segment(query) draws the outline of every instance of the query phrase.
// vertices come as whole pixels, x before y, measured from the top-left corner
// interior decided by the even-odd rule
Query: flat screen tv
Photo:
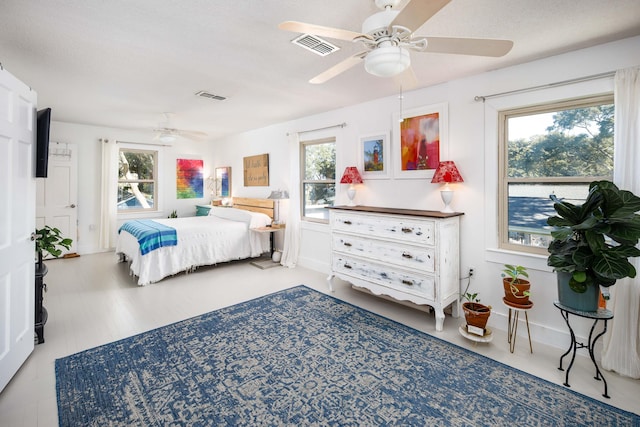
[[[35,166],[36,177],[41,177],[46,178],[48,170],[49,138],[50,132],[51,108],[45,108],[37,112],[36,141],[36,168]]]

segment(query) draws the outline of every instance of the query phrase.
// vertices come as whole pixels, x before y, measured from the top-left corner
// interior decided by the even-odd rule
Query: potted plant
[[[502,275],[503,279],[503,285],[505,296],[505,304],[514,305],[526,307],[532,305],[529,300],[530,292],[530,281],[523,277],[529,278],[528,273],[525,267],[518,265],[513,265],[505,264]]]
[[[71,239],[62,237],[59,229],[44,225],[46,227],[35,231],[35,250],[38,258],[37,268],[42,270],[43,262],[43,252],[46,252],[55,257],[59,257],[62,253],[62,251],[59,247],[70,249],[72,243]]]
[[[629,191],[621,190],[610,181],[595,181],[590,184],[587,199],[582,205],[574,205],[551,196],[557,215],[549,218],[546,222],[555,229],[550,233],[553,239],[548,248],[549,255],[546,263],[557,271],[559,299],[561,304],[577,310],[597,312],[600,286],[607,287],[612,286],[619,279],[636,276],[636,270],[628,258],[640,256],[640,250],[636,246],[640,238],[640,216],[636,212],[640,211],[640,198]]]
[[[462,296],[467,300],[462,305],[462,306],[467,324],[467,328],[468,332],[473,333],[473,327],[478,328],[478,332],[482,331],[482,334],[478,333],[478,335],[484,335],[489,317],[491,313],[491,307],[480,303],[480,301],[477,297],[478,293],[466,293]]]

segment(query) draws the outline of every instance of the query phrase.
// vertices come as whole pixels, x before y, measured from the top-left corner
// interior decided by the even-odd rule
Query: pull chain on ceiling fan
[[[402,10],[395,10],[400,0],[375,0],[376,6],[383,10],[368,17],[363,23],[361,33],[295,21],[287,21],[280,24],[279,28],[283,30],[343,40],[363,43],[366,49],[342,61],[310,80],[310,83],[317,84],[323,83],[364,61],[364,68],[368,73],[382,77],[391,77],[402,73],[410,67],[411,59],[409,51],[498,57],[506,55],[512,48],[514,42],[507,40],[414,36],[413,32],[419,28],[452,0],[410,0]]]

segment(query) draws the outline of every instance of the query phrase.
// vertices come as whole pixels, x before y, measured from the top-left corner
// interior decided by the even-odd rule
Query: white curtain
[[[117,214],[117,208],[116,204],[117,200],[117,160],[118,150],[116,142],[105,139],[100,139],[102,152],[101,185],[101,201],[100,224],[100,248],[105,249],[110,249],[116,246],[114,238],[116,232]]]
[[[300,193],[299,189],[300,181],[300,170],[299,159],[300,153],[299,138],[298,134],[292,132],[289,136],[289,151],[291,160],[290,165],[290,176],[289,209],[285,231],[284,246],[281,261],[281,265],[291,268],[295,268],[298,258],[300,243]]]
[[[615,80],[614,171],[614,183],[622,189],[631,191],[640,196],[640,67],[616,71]],[[640,278],[618,280],[610,289],[612,295],[608,306],[613,312],[614,316],[609,329],[603,340],[602,365],[604,369],[615,371],[622,375],[638,379],[640,374]],[[640,272],[640,263],[636,257],[630,260],[638,272]]]

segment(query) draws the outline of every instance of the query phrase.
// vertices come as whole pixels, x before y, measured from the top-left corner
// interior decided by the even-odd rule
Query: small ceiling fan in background
[[[179,129],[172,127],[171,122],[172,113],[167,113],[163,113],[164,121],[160,122],[157,128],[154,128],[153,131],[156,132],[154,139],[166,143],[172,142],[176,140],[178,136],[181,136],[193,139],[201,139],[207,137],[207,133],[199,131],[187,130]]]
[[[357,32],[294,21],[287,21],[280,24],[279,29],[300,33],[312,34],[317,36],[364,43],[365,50],[342,61],[310,80],[314,84],[321,84],[364,61],[365,70],[371,74],[382,77],[390,77],[400,74],[409,68],[411,62],[409,51],[497,57],[506,55],[512,48],[514,42],[507,40],[414,36],[413,32],[419,28],[452,0],[410,0],[402,10],[395,9],[401,0],[375,0],[375,5],[383,10],[369,17],[362,23],[362,32]]]

